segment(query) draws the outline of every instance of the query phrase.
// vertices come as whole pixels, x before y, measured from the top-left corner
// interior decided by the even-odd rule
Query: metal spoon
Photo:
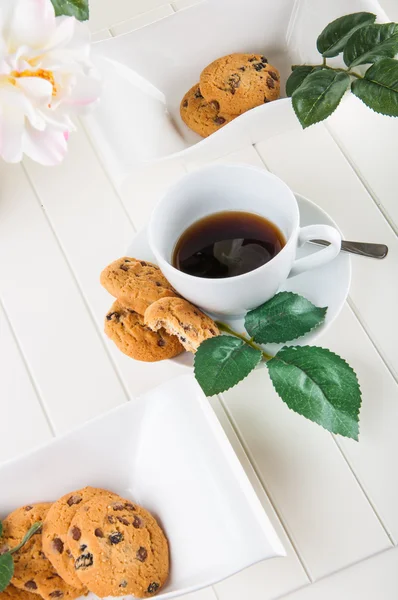
[[[365,243],[350,241],[344,241],[344,239],[341,243],[341,251],[371,258],[382,259],[386,257],[388,253],[388,247],[383,244],[369,243]],[[324,240],[316,239],[318,240],[311,240],[310,243],[323,246],[328,246],[330,243]]]

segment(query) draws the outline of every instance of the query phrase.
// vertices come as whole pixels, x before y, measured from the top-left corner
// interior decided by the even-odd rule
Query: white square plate
[[[70,491],[89,485],[108,488],[142,505],[154,514],[164,529],[169,541],[171,556],[171,572],[169,581],[156,597],[172,598],[215,583],[261,560],[286,554],[247,477],[210,405],[192,376],[184,376],[166,383],[141,397],[135,399],[30,453],[0,466],[1,517],[24,504],[42,501],[51,501]]]

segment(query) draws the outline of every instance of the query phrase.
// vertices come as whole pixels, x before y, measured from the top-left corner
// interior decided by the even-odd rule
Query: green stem
[[[12,554],[13,554],[22,548],[22,547],[38,530],[42,527],[42,523],[40,522],[35,522],[25,535],[20,543],[9,551],[11,555]]]
[[[323,62],[323,63],[318,65],[314,65],[313,68],[326,68],[330,70],[332,70],[336,72],[343,72],[355,77],[359,79],[361,79],[364,77],[359,74],[355,72],[348,69],[340,68],[335,68],[328,65],[326,65],[326,60],[324,57]]]
[[[216,322],[216,323],[221,332],[222,331],[240,339],[253,348],[253,349],[261,351],[264,360],[267,361],[273,358],[272,356],[262,350],[262,348],[255,344],[252,339],[247,338],[244,334],[241,334],[235,331],[226,324],[222,322]]]

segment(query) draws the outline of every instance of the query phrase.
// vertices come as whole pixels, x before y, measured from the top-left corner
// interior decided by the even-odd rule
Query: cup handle
[[[300,229],[298,237],[298,247],[313,239],[322,239],[328,241],[330,245],[321,249],[317,252],[308,256],[298,259],[296,259],[289,274],[289,278],[327,263],[334,259],[339,254],[341,247],[341,236],[337,229],[327,225],[310,225]]]

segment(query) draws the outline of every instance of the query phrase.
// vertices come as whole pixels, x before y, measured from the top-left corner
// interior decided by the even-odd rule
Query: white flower
[[[67,152],[67,139],[74,126],[70,116],[97,100],[100,90],[100,84],[89,60],[90,34],[87,25],[71,17],[55,17],[54,9],[50,0],[0,0],[0,155],[5,161],[13,163],[21,161],[24,153],[43,165],[52,165],[61,162]]]

